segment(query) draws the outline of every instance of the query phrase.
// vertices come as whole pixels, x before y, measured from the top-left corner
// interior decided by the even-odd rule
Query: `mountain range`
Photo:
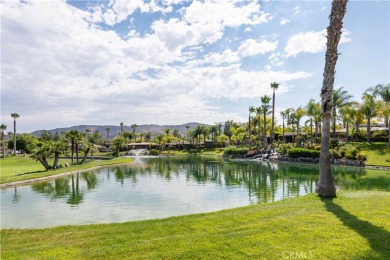
[[[69,127],[59,128],[48,130],[37,130],[31,133],[33,136],[39,137],[43,131],[48,131],[54,134],[61,134],[61,132],[67,132],[71,130],[76,130],[81,132],[85,132],[89,128],[93,134],[96,130],[100,132],[103,137],[107,137],[107,133],[106,129],[110,127],[109,134],[109,138],[112,138],[119,134],[121,127],[118,125],[79,125],[77,126],[73,126]],[[145,133],[150,131],[153,134],[163,133],[165,129],[178,129],[180,135],[185,135],[186,131],[186,128],[188,125],[190,130],[200,125],[207,125],[199,123],[193,122],[192,123],[188,123],[180,125],[160,125],[152,124],[138,125],[136,128],[136,133],[145,132]],[[132,126],[123,125],[123,130],[127,132],[128,131],[133,131]]]

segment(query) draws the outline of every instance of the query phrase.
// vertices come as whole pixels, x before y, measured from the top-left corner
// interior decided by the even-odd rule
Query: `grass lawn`
[[[362,142],[364,143],[360,143],[363,152],[366,153],[367,157],[366,165],[390,166],[390,147],[388,147],[388,143],[382,142],[376,142],[370,143]]]
[[[205,149],[199,149],[181,150],[165,150],[161,151],[161,154],[164,155],[187,155],[192,154],[203,155],[207,155],[222,156],[224,152],[223,148],[219,149],[209,148]]]
[[[122,259],[127,258],[146,259],[272,259],[295,258],[328,259],[390,259],[390,193],[375,191],[339,192],[336,199],[321,199],[313,194],[272,203],[255,205],[212,213],[175,217],[165,219],[113,224],[70,226],[34,230],[12,229],[1,230],[1,259]]]
[[[66,172],[82,170],[94,167],[106,165],[117,164],[131,162],[135,159],[129,158],[125,158],[121,157],[110,160],[87,160],[85,164],[81,165],[77,165],[69,167],[53,170],[45,171],[43,166],[38,162],[32,159],[28,156],[24,157],[21,154],[16,156],[9,156],[0,159],[0,168],[1,170],[0,183],[4,183],[24,180],[37,178],[44,177]],[[70,159],[60,159],[59,163],[63,165],[66,163],[70,163]]]

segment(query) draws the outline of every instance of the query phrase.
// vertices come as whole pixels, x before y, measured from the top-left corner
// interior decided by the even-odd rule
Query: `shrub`
[[[335,148],[339,146],[339,142],[338,138],[332,138],[330,141],[330,148]]]
[[[347,144],[342,146],[338,149],[341,151],[342,156],[346,158],[347,159],[355,159],[356,156],[360,149],[358,146],[351,144]]]
[[[149,152],[149,154],[155,156],[159,155],[159,151],[155,149],[151,149]]]
[[[291,148],[293,149],[289,149],[287,153],[289,158],[297,158],[301,157],[308,158],[319,158],[320,154],[320,152],[315,150],[311,150],[303,148]]]
[[[356,159],[358,160],[362,160],[363,161],[367,160],[367,155],[365,153],[361,152],[360,152],[356,154]]]
[[[236,155],[246,155],[248,153],[248,149],[244,148],[238,148],[235,146],[229,146],[224,149],[224,154],[229,155],[235,156]]]
[[[330,152],[331,157],[335,159],[341,159],[343,156],[341,152],[335,149],[331,149]]]
[[[281,155],[285,155],[289,149],[293,148],[293,145],[291,144],[280,144],[277,148],[277,152],[281,154]]]

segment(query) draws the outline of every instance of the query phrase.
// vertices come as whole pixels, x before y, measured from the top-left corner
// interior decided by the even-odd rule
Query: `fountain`
[[[146,151],[146,149],[133,149],[131,150],[129,151],[133,153],[134,153],[137,158],[143,151]]]

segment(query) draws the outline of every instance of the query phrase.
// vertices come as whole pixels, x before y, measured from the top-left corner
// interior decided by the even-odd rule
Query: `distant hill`
[[[90,131],[93,132],[96,130],[100,132],[103,137],[106,137],[106,128],[110,128],[109,134],[109,138],[112,138],[119,134],[120,130],[120,126],[114,125],[78,125],[80,126],[75,126],[62,128],[58,128],[49,130],[37,130],[31,133],[33,136],[39,137],[43,131],[48,131],[54,134],[63,132],[67,132],[71,130],[76,130],[81,132],[85,132],[87,128],[92,130]],[[165,129],[178,129],[180,135],[185,135],[186,131],[186,126],[189,126],[190,129],[192,129],[199,125],[207,125],[199,123],[194,122],[188,123],[181,125],[157,125],[153,124],[143,125],[138,125],[136,129],[136,133],[142,132],[146,132],[150,131],[154,134],[163,133]],[[130,126],[124,125],[123,128],[124,131],[134,131]]]

